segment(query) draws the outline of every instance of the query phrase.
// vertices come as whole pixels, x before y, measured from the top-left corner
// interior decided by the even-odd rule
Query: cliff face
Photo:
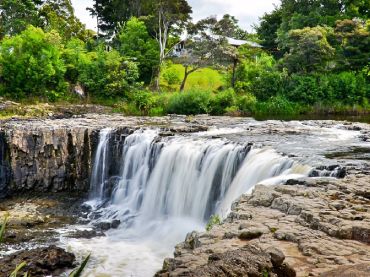
[[[7,162],[10,167],[11,177],[8,187],[8,192],[19,191],[57,191],[70,189],[73,190],[85,190],[88,185],[88,178],[91,166],[91,151],[95,133],[91,130],[86,128],[69,128],[51,129],[44,128],[39,130],[27,129],[11,129],[5,131],[6,146],[9,150],[8,158]]]
[[[109,143],[109,162],[116,166],[110,166],[109,176],[116,176],[119,172],[120,160],[122,156],[122,147],[126,136],[132,133],[136,129],[152,125],[169,132],[188,132],[204,130],[204,127],[194,124],[186,124],[182,121],[172,123],[170,118],[142,118],[124,117],[116,115],[107,115],[89,114],[80,117],[59,119],[12,120],[0,123],[0,198],[20,192],[33,192],[88,191],[94,155],[99,141],[99,134],[101,130],[108,127],[113,129]]]

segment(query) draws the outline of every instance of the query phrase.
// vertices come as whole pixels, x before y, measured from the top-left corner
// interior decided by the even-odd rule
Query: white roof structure
[[[248,45],[255,48],[261,48],[263,47],[259,44],[255,42],[247,40],[240,40],[228,37],[225,37],[230,45],[237,47],[244,45]],[[214,39],[218,39],[222,37],[218,35],[211,35]]]

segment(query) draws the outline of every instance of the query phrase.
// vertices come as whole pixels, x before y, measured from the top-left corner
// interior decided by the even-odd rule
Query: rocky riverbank
[[[87,114],[64,118],[9,120],[0,122],[0,197],[6,197],[0,204],[0,218],[10,213],[10,220],[5,238],[5,244],[1,246],[0,253],[6,253],[0,260],[0,265],[9,264],[9,260],[39,258],[33,251],[53,255],[58,252],[70,262],[66,268],[73,264],[74,257],[54,249],[54,244],[60,245],[62,228],[85,222],[79,217],[85,215],[81,204],[86,199],[90,184],[90,177],[101,130],[111,127],[108,144],[109,176],[117,177],[121,171],[123,145],[127,137],[138,129],[153,128],[158,129],[154,142],[163,145],[169,144],[172,139],[187,139],[194,142],[215,140],[255,148],[273,148],[282,156],[286,157],[306,168],[312,168],[310,176],[334,176],[342,179],[324,178],[291,179],[282,184],[273,186],[258,185],[251,195],[241,195],[224,222],[203,233],[192,232],[187,236],[186,241],[176,246],[175,257],[166,259],[158,276],[368,276],[370,272],[368,265],[370,261],[370,177],[369,152],[370,129],[368,124],[328,121],[309,121],[295,122],[273,121],[258,122],[250,118],[168,116],[159,118],[139,117],[125,117],[117,115]],[[116,219],[111,222],[101,222],[88,228],[64,234],[65,241],[72,237],[81,237],[98,242],[101,235],[110,228],[115,228],[116,233],[126,230],[117,230],[127,223]],[[52,273],[36,267],[33,276]],[[116,275],[126,272],[119,268]],[[12,264],[6,270],[4,274],[13,268]]]
[[[184,242],[176,246],[175,257],[166,259],[162,269],[156,276],[336,276],[347,277],[352,276],[361,277],[370,276],[370,167],[365,165],[348,168],[348,176],[344,179],[317,179],[289,180],[282,185],[272,186],[257,185],[251,195],[244,195],[234,203],[231,212],[221,225],[215,225],[209,232],[201,233],[194,232],[188,235]]]

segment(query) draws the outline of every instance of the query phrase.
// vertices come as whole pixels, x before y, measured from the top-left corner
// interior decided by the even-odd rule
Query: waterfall
[[[214,130],[207,132],[161,137],[158,130],[138,130],[118,142],[109,138],[118,137],[111,129],[101,130],[99,143],[96,150],[91,181],[91,204],[93,208],[90,218],[94,226],[119,220],[120,224],[118,228],[107,231],[106,236],[87,240],[67,240],[73,249],[91,254],[98,262],[89,268],[88,276],[104,276],[109,268],[110,276],[152,276],[160,267],[164,258],[172,255],[174,246],[185,238],[187,233],[194,230],[202,231],[208,218],[213,214],[226,215],[232,204],[240,195],[249,191],[258,183],[273,184],[284,178],[295,178],[299,176],[307,176],[312,169],[301,165],[269,148],[256,148],[247,144],[233,143],[226,139],[216,138],[219,132],[230,133],[230,130]]]
[[[108,171],[108,167],[107,165],[109,161],[108,153],[109,149],[109,143],[110,134],[112,130],[108,128],[100,131],[99,142],[95,155],[92,172],[90,184],[90,195],[92,198],[103,199],[104,197],[104,192],[105,182],[107,181]]]
[[[225,215],[229,210],[233,201],[242,194],[247,192],[260,182],[278,176],[285,176],[291,174],[307,175],[312,168],[298,166],[292,159],[283,156],[271,149],[253,149],[249,146],[233,143],[224,139],[209,139],[198,136],[177,136],[165,138],[160,138],[157,130],[139,130],[126,138],[123,147],[121,165],[121,171],[112,191],[106,209],[106,217],[118,218],[128,226],[140,225],[144,222],[177,218],[191,218],[203,223],[214,213]],[[91,188],[93,197],[102,199],[106,196],[104,186],[108,179],[109,165],[107,154],[109,146],[109,138],[111,130],[105,128],[100,135],[100,140],[96,153],[91,181]]]

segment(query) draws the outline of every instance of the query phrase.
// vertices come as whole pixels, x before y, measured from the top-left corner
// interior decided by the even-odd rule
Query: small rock
[[[240,232],[238,237],[242,240],[250,240],[258,238],[263,235],[264,231],[258,228],[251,228],[249,229],[245,229]]]
[[[116,219],[114,220],[113,220],[111,224],[111,228],[116,229],[118,228],[121,223],[121,221]]]
[[[272,264],[277,267],[283,264],[285,257],[284,253],[280,250],[274,247],[270,247],[265,250],[269,255],[270,255]]]
[[[200,244],[198,233],[195,231],[192,232],[187,234],[185,241],[185,246],[184,244],[185,249],[189,249],[194,250],[196,248],[200,247],[201,243]]]

